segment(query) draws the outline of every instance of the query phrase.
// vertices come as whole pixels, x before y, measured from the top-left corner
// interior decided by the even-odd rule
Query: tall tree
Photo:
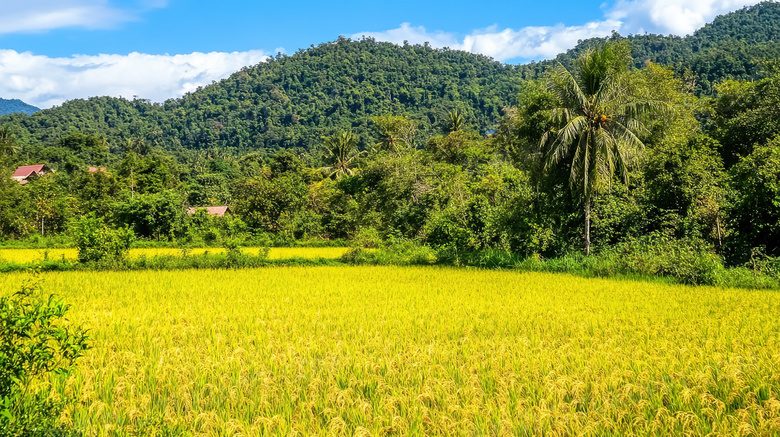
[[[330,165],[321,169],[329,177],[335,177],[338,179],[344,176],[350,176],[355,174],[354,162],[364,153],[357,150],[357,145],[358,141],[357,137],[348,131],[343,131],[328,137],[323,137],[323,146],[329,155]]]
[[[624,184],[628,182],[628,170],[644,150],[644,144],[637,135],[645,129],[640,117],[659,107],[655,101],[638,98],[628,74],[631,63],[630,48],[627,43],[607,43],[600,47],[588,50],[576,61],[572,72],[560,64],[550,75],[548,81],[549,90],[558,98],[559,106],[551,111],[551,115],[559,129],[547,132],[542,136],[541,147],[549,146],[545,167],[547,170],[565,160],[570,167],[570,183],[572,191],[579,194],[584,212],[584,252],[589,255],[591,243],[590,239],[591,207],[594,195],[610,185],[616,171],[623,177]]]
[[[375,117],[372,120],[380,140],[376,147],[382,150],[387,150],[396,155],[400,155],[403,150],[415,148],[414,140],[417,134],[417,128],[415,122],[404,116],[397,116],[386,114],[386,115]]]
[[[767,256],[780,257],[780,134],[765,144],[756,144],[751,153],[743,158],[730,170],[732,187],[729,218],[734,232],[730,237],[726,256],[734,263],[741,263],[750,260],[753,250],[763,251]]]
[[[8,127],[2,126],[0,129],[0,156],[4,155],[9,156],[15,155],[19,150],[15,135],[11,131]]]
[[[448,118],[446,128],[447,133],[459,131],[463,129],[465,125],[465,119],[462,114],[459,110],[453,110],[448,113]]]

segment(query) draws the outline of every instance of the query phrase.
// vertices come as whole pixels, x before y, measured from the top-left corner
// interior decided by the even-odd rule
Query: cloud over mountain
[[[257,64],[268,57],[263,51],[195,53],[182,55],[152,55],[137,53],[125,55],[98,55],[94,56],[78,55],[70,57],[54,58],[9,50],[0,50],[0,96],[19,99],[42,108],[48,108],[70,99],[101,95],[148,98],[154,101],[161,101],[179,96],[227,76],[245,66]]]
[[[530,26],[517,29],[492,27],[476,30],[467,35],[437,30],[429,30],[422,26],[414,26],[410,23],[403,23],[398,28],[382,31],[367,31],[354,34],[353,38],[368,36],[376,39],[400,44],[404,41],[420,44],[428,42],[434,47],[447,47],[483,54],[501,61],[516,59],[527,60],[538,60],[549,59],[575,46],[578,40],[609,35],[613,30],[625,34],[638,34],[647,32],[665,34],[687,35],[711,21],[717,16],[758,2],[754,0],[698,0],[682,2],[675,0],[619,0],[612,5],[603,5],[604,16],[602,20],[592,21],[584,24],[544,26]]]
[[[180,96],[201,86],[223,78],[242,67],[263,61],[269,53],[263,50],[160,55],[133,53],[126,55],[107,54],[52,57],[25,52],[0,49],[0,97],[21,99],[43,108],[51,107],[69,99],[100,95],[131,97],[135,95],[157,101]],[[608,36],[613,30],[625,35],[646,32],[683,35],[691,33],[719,15],[758,2],[753,0],[611,0],[601,6],[601,17],[586,23],[561,23],[552,25],[511,28],[490,27],[459,32],[431,29],[407,22],[394,29],[354,33],[351,38],[366,36],[401,44],[405,41],[414,44],[430,43],[433,47],[448,47],[486,55],[500,61],[519,62],[548,59],[575,46],[580,39]],[[0,18],[0,36],[23,33],[41,33],[66,27],[88,29],[123,27],[123,23],[141,20],[145,12],[168,7],[167,0],[26,0],[7,3]]]
[[[608,9],[606,14],[608,18],[621,21],[623,24],[622,28],[624,33],[649,33],[672,34],[683,36],[690,34],[707,23],[712,21],[715,17],[758,2],[753,0],[696,0],[690,1],[668,0],[618,0],[614,6]]]

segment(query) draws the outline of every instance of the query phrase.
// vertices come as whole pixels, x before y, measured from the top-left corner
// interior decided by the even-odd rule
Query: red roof
[[[206,210],[207,214],[214,215],[221,217],[227,212],[229,206],[212,206],[208,207],[189,208],[186,214],[194,214],[198,210]]]
[[[41,164],[39,165],[31,165],[18,167],[12,176],[14,178],[25,178],[29,177],[32,173],[39,173],[44,170],[45,164]]]
[[[106,172],[106,167],[90,167],[89,166],[88,171],[93,173],[100,172]]]

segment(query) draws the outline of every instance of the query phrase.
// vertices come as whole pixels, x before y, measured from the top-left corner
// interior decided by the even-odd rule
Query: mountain
[[[228,152],[260,151],[267,153],[280,149],[311,150],[319,144],[322,136],[349,129],[359,136],[362,147],[370,147],[376,142],[370,118],[389,113],[406,115],[417,121],[424,134],[441,130],[449,111],[458,109],[477,131],[483,132],[494,127],[505,107],[513,104],[520,81],[542,77],[547,68],[559,62],[568,65],[587,48],[610,39],[624,39],[614,33],[610,38],[598,38],[581,41],[576,47],[549,61],[515,66],[502,64],[482,55],[418,45],[396,45],[368,39],[357,41],[342,39],[301,50],[290,56],[281,55],[255,66],[245,68],[228,78],[180,98],[156,104],[145,101],[104,97],[72,100],[59,107],[28,115],[17,114],[0,117],[0,125],[15,125],[23,142],[53,144],[66,132],[75,130],[104,137],[115,148],[126,139],[137,138],[169,150],[219,148]],[[637,68],[651,62],[669,66],[692,82],[696,93],[703,96],[712,93],[714,84],[725,78],[752,79],[760,77],[763,59],[780,58],[780,3],[766,2],[719,17],[692,35],[684,37],[653,35],[629,35]]]
[[[481,132],[492,126],[501,118],[503,108],[513,103],[520,78],[516,67],[497,62],[487,57],[460,51],[434,49],[424,45],[399,46],[370,39],[355,41],[342,39],[300,51],[291,56],[278,56],[255,66],[245,68],[226,79],[178,99],[172,99],[161,104],[104,97],[68,101],[61,106],[30,116],[8,116],[0,119],[0,124],[16,124],[30,133],[21,137],[30,137],[42,142],[56,141],[68,129],[105,136],[110,143],[118,144],[123,138],[136,137],[170,148],[198,149],[216,147],[238,151],[298,148],[310,149],[320,142],[322,137],[348,128],[360,136],[363,147],[374,146],[372,117],[389,113],[406,115],[418,121],[421,129],[442,129],[449,111],[457,109]]]
[[[4,115],[16,113],[23,113],[29,115],[34,113],[40,111],[40,109],[34,106],[25,103],[20,100],[16,99],[4,99],[0,98],[0,115]]]
[[[632,53],[636,67],[640,68],[648,62],[674,67],[681,74],[689,73],[695,81],[694,92],[698,95],[710,95],[713,91],[713,85],[720,80],[728,78],[746,80],[757,80],[763,72],[763,60],[780,59],[780,3],[767,1],[719,17],[687,37],[656,35],[652,34],[627,36],[633,48]],[[533,72],[538,74],[550,65],[560,62],[567,66],[583,52],[594,45],[601,44],[608,39],[624,39],[620,35],[614,34],[609,38],[594,38],[581,41],[572,49],[558,56],[555,60],[533,64]]]

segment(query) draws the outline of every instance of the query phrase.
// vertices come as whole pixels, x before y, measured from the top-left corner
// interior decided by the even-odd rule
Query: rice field
[[[63,248],[59,249],[0,249],[0,263],[6,262],[21,263],[32,263],[44,260],[77,260],[77,252],[76,248]],[[323,248],[271,248],[268,257],[272,259],[308,258],[338,258],[346,252],[349,248],[337,247],[325,247]],[[172,248],[139,248],[130,250],[128,255],[131,259],[143,256],[152,257],[158,255],[183,255],[182,249]],[[224,253],[224,248],[195,248],[186,250],[187,254],[194,255],[206,253]],[[245,248],[241,251],[256,254],[260,248]]]
[[[780,435],[780,300],[777,292],[736,290],[582,278],[565,275],[427,267],[338,267],[286,267],[217,271],[213,270],[43,273],[45,291],[63,296],[72,306],[69,319],[90,329],[94,346],[67,381],[57,383],[52,394],[77,400],[61,418],[92,435],[349,435]],[[0,290],[17,289],[24,274],[0,275]]]

